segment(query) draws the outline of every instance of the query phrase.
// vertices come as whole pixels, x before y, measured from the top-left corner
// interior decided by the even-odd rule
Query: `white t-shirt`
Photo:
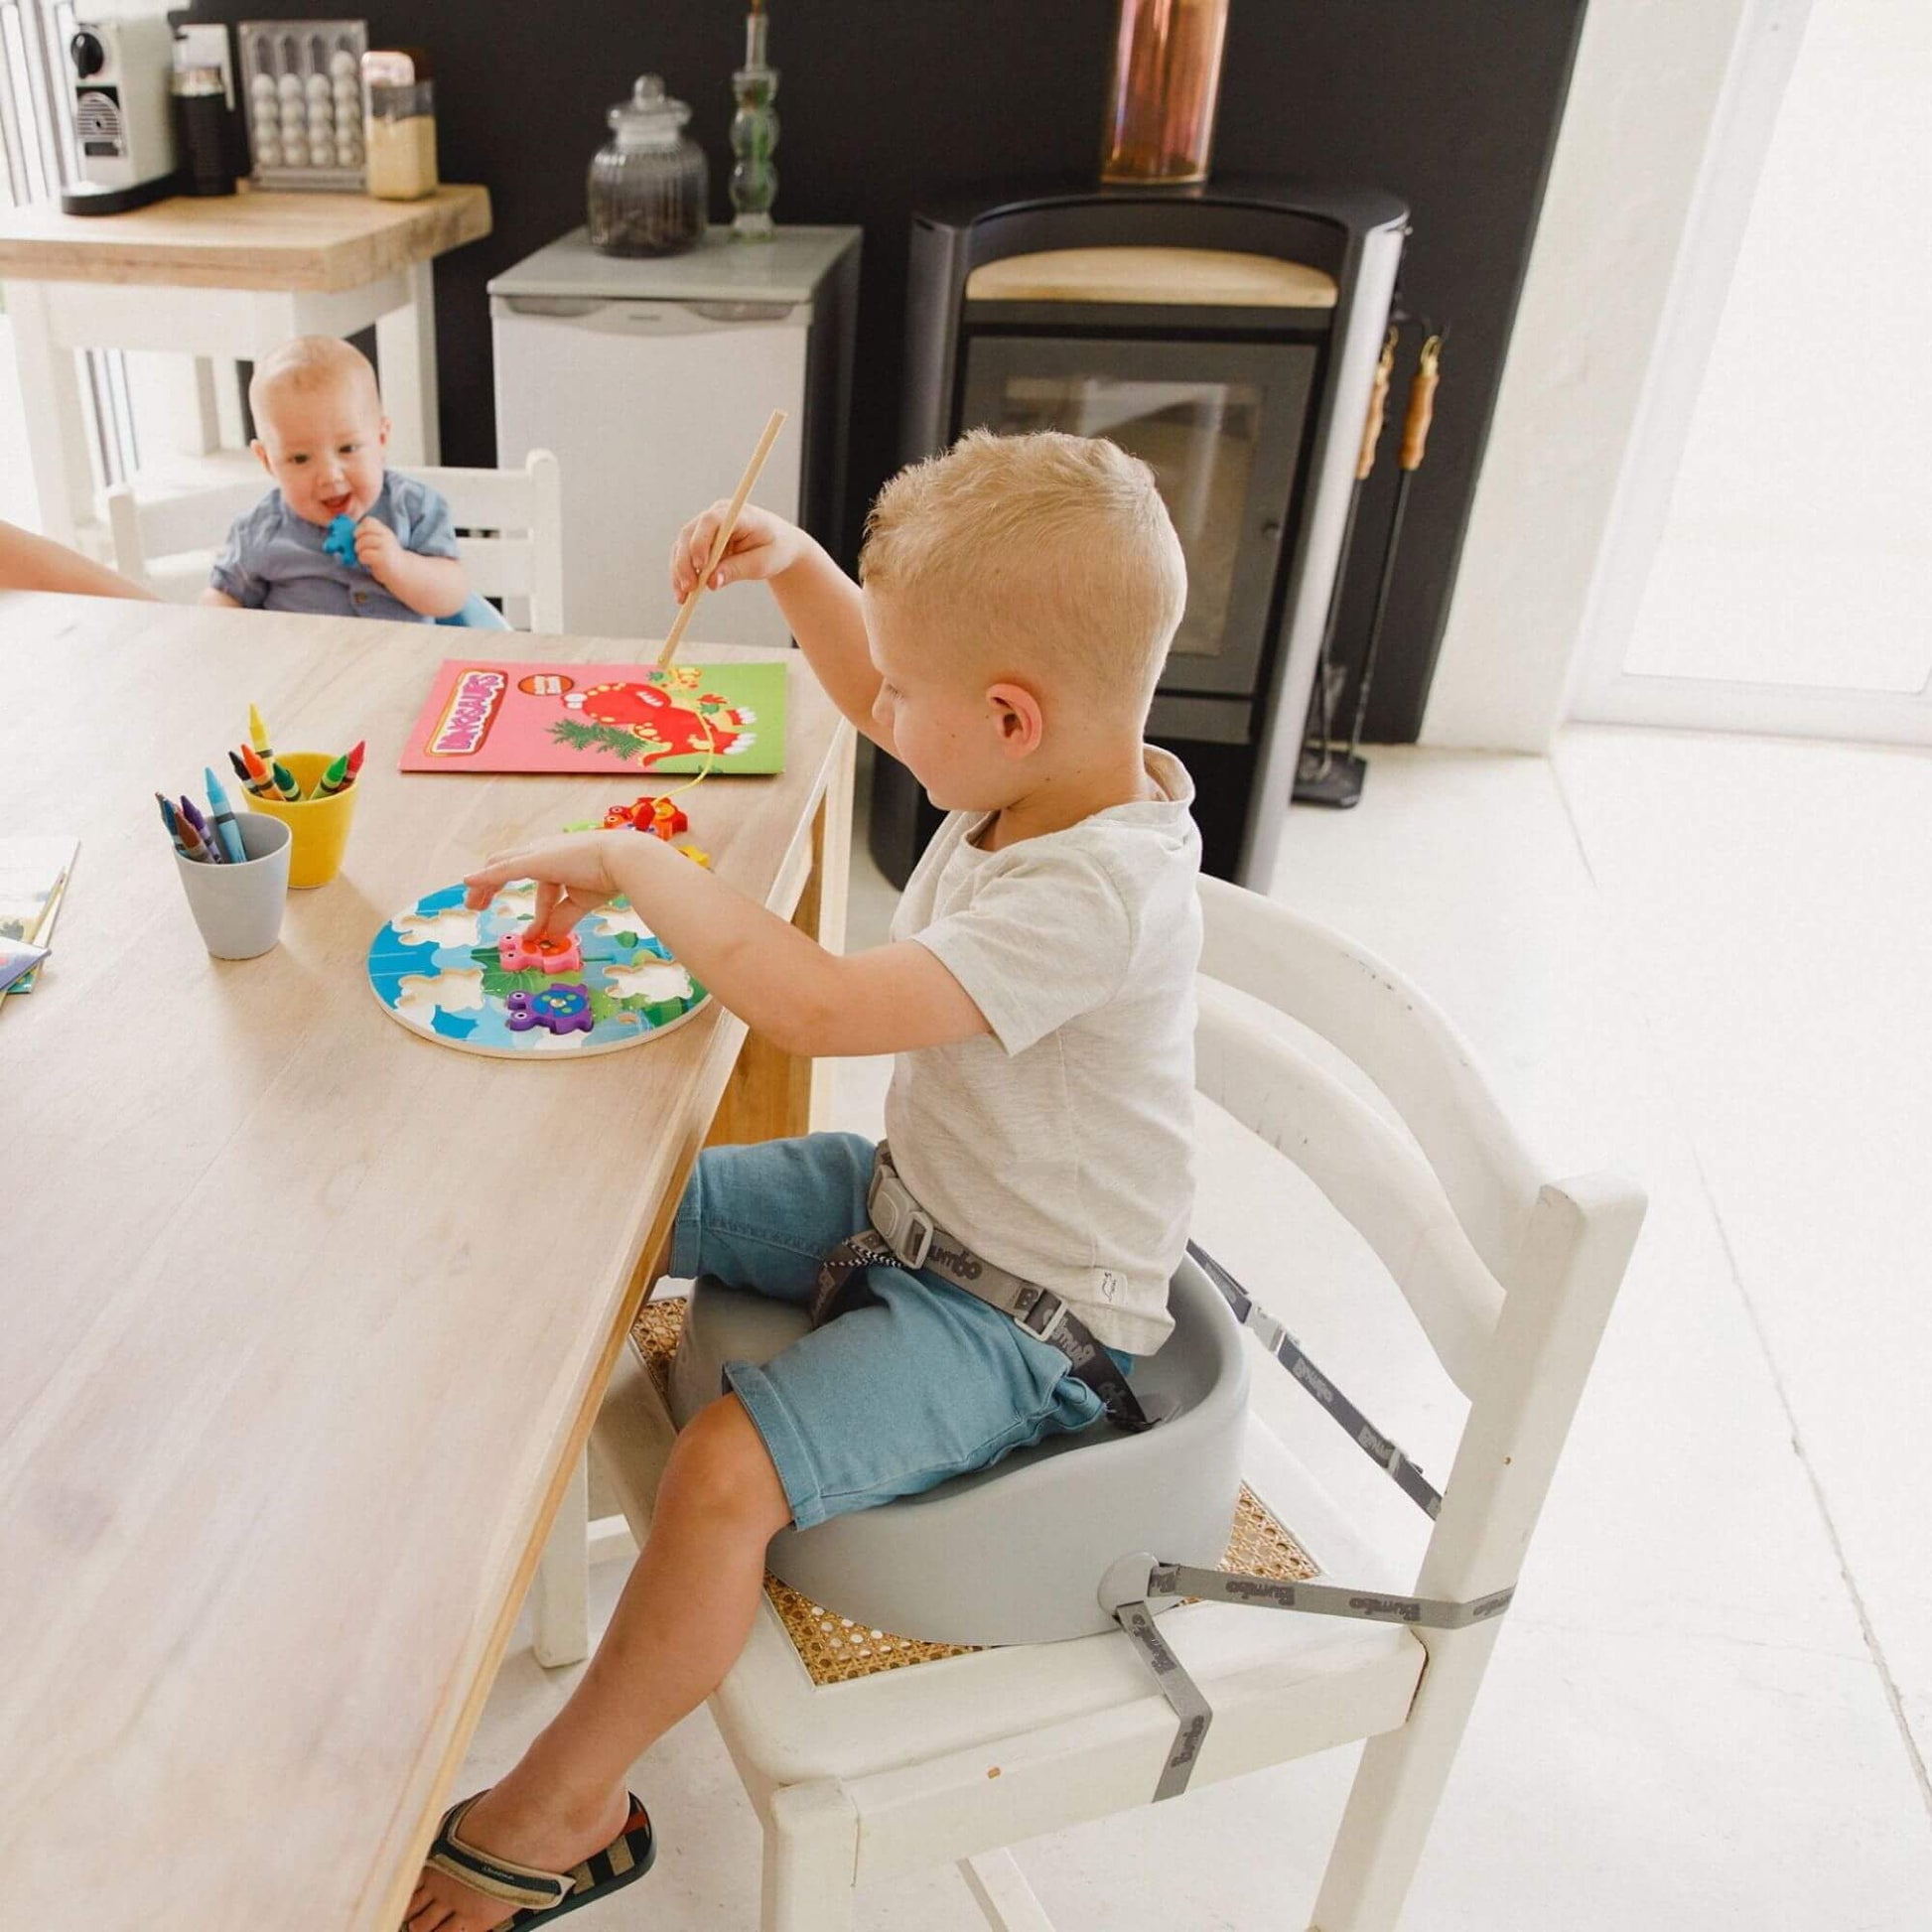
[[[891,934],[926,946],[953,974],[987,1019],[991,1035],[897,1055],[885,1114],[894,1161],[908,1189],[939,1224],[991,1263],[1059,1294],[1104,1344],[1133,1354],[1153,1353],[1172,1329],[1167,1291],[1187,1239],[1192,1201],[1194,978],[1201,946],[1198,834],[1187,809],[1194,792],[1185,768],[1167,752],[1146,747],[1145,766],[1163,796],[1110,807],[1070,827],[988,853],[971,842],[990,815],[953,812],[945,819],[907,884]]]

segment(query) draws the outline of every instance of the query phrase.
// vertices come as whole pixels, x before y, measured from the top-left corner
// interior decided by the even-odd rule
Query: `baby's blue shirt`
[[[288,508],[279,488],[273,488],[252,508],[235,519],[226,543],[212,565],[209,584],[246,608],[415,622],[433,621],[390,595],[365,571],[324,551],[328,528],[311,523]],[[433,486],[385,470],[382,489],[368,514],[389,526],[405,549],[421,555],[455,558],[459,553],[448,503]]]

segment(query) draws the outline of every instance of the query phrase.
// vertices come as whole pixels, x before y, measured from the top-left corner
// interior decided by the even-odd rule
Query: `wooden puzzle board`
[[[583,959],[582,970],[549,975],[537,970],[506,972],[496,957],[497,941],[524,928],[533,912],[535,884],[513,881],[482,911],[467,911],[461,883],[428,895],[384,924],[371,941],[366,963],[369,986],[387,1014],[415,1034],[458,1050],[510,1059],[567,1059],[632,1047],[670,1031],[703,1008],[710,998],[621,897],[584,919],[577,928]],[[543,1016],[548,1010],[565,1024],[558,1031]],[[586,1012],[593,1022],[586,1032],[578,1016]]]

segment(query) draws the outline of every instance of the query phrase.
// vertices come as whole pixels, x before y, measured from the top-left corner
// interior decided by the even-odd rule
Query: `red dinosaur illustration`
[[[586,720],[633,735],[646,749],[640,761],[649,762],[666,758],[702,756],[708,750],[719,757],[750,746],[754,737],[746,728],[754,722],[754,714],[731,706],[710,694],[692,702],[650,683],[625,681],[607,683],[568,693],[562,703]]]

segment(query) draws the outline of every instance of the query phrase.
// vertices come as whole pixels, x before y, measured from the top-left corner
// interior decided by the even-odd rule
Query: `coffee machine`
[[[110,13],[103,7],[78,16],[68,49],[80,179],[61,194],[64,211],[76,214],[114,213],[143,206],[175,192],[177,163],[171,92],[175,35],[163,14]]]

